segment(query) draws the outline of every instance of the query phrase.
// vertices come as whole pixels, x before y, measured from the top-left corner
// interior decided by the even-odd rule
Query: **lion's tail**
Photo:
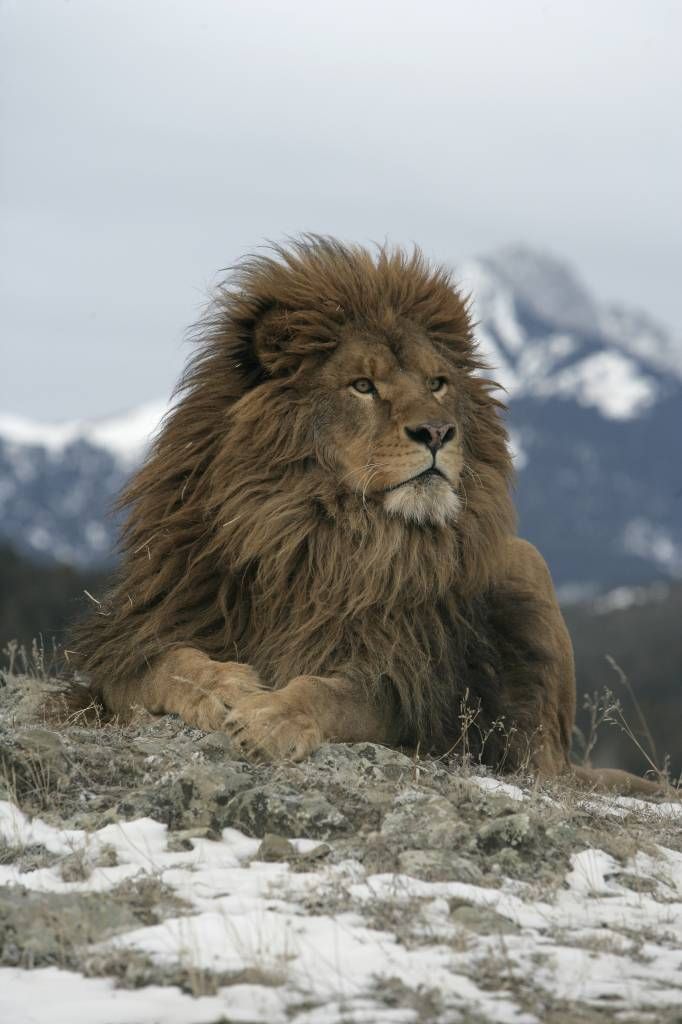
[[[572,765],[571,770],[578,782],[592,789],[616,793],[620,795],[645,795],[650,796],[670,794],[672,790],[666,782],[649,780],[620,769],[598,768],[590,768]]]

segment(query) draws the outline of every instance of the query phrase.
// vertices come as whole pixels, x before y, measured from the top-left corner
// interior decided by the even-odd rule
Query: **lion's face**
[[[321,460],[335,474],[342,490],[351,490],[379,502],[387,514],[422,523],[444,524],[457,518],[460,507],[458,487],[463,464],[457,378],[453,364],[439,353],[423,330],[407,322],[384,337],[347,329],[335,350],[315,373],[315,441]]]
[[[215,367],[226,367],[221,403],[234,396],[216,493],[244,495],[244,481],[257,492],[264,523],[271,529],[272,507],[265,500],[277,479],[283,483],[276,496],[295,483],[302,507],[322,506],[334,521],[345,515],[353,530],[365,521],[365,510],[376,520],[392,518],[387,536],[398,537],[397,521],[442,527],[457,522],[457,529],[446,533],[477,538],[457,553],[478,580],[485,564],[478,539],[483,537],[492,551],[492,537],[513,521],[508,495],[511,461],[492,383],[484,379],[466,303],[444,269],[430,266],[417,249],[409,255],[399,249],[382,249],[376,254],[329,240],[315,238],[277,250],[278,259],[253,257],[236,279],[237,288],[220,297],[225,313],[211,319],[210,359],[202,353],[189,380],[210,377],[210,389],[222,386]]]

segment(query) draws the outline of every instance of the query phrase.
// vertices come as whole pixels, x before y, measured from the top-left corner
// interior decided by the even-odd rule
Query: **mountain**
[[[569,267],[549,254],[516,246],[458,266],[455,277],[471,296],[480,345],[505,393],[518,472],[517,499],[521,533],[540,546],[566,599],[622,585],[637,585],[659,578],[682,576],[682,463],[679,437],[682,425],[682,344],[644,312],[600,303]],[[122,416],[93,423],[39,424],[0,415],[0,532],[25,554],[87,567],[112,561],[117,521],[106,513],[113,497],[139,459],[166,406],[154,402]]]
[[[565,597],[582,596],[594,590],[682,575],[682,462],[679,437],[682,426],[682,340],[674,338],[642,312],[599,304],[569,267],[550,256],[517,246],[459,267],[458,279],[471,294],[481,347],[507,393],[509,424],[517,455],[519,530],[543,550]]]
[[[114,557],[118,522],[110,511],[114,498],[144,454],[148,441],[158,426],[166,407],[164,403],[154,401],[121,416],[91,422],[78,421],[56,424],[37,423],[9,415],[0,415],[0,534],[21,552],[41,560],[57,561],[81,567],[110,563]]]
[[[671,376],[676,385],[682,383],[682,339],[674,338],[646,314],[620,306],[599,306],[570,268],[549,255],[520,247],[509,247],[490,257],[468,262],[458,268],[457,278],[465,292],[471,294],[479,341],[509,397],[566,398],[599,411],[605,419],[628,420],[637,417],[670,389],[665,382]]]

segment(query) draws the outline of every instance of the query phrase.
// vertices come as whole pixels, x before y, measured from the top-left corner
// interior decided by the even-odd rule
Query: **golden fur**
[[[482,376],[467,308],[445,270],[430,266],[420,253],[383,248],[376,253],[309,235],[267,255],[246,260],[222,289],[199,331],[199,349],[178,387],[178,399],[144,464],[121,499],[129,510],[119,573],[102,607],[78,629],[75,647],[94,691],[112,713],[124,716],[135,703],[157,713],[173,712],[202,729],[226,729],[249,754],[302,758],[326,739],[418,745],[422,751],[471,750],[492,766],[514,768],[527,762],[547,775],[566,769],[575,708],[572,650],[544,561],[532,546],[516,538],[510,492],[512,461],[492,384]]]

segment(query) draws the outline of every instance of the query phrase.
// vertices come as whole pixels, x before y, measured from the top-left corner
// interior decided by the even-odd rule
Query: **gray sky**
[[[676,329],[682,328],[682,216],[679,190],[682,179],[682,4],[672,0],[375,0],[164,0],[0,0],[0,304],[4,381],[1,409],[46,419],[105,415],[168,392],[188,352],[182,330],[196,318],[217,270],[267,239],[311,229],[357,240],[418,241],[429,255],[451,262],[516,240],[540,246],[572,261],[598,296],[638,304]]]

